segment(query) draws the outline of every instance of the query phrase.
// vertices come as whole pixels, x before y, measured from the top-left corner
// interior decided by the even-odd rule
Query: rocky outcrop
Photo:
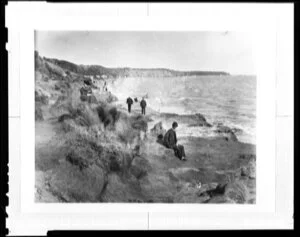
[[[166,129],[164,129],[161,121],[157,123],[156,123],[152,129],[150,131],[151,135],[155,136],[156,137],[160,136],[164,136],[166,132]]]
[[[227,126],[222,125],[218,125],[216,130],[215,131],[216,133],[224,136],[227,141],[231,141],[236,142],[238,141],[237,136],[236,137],[235,132],[239,132],[241,130],[237,129],[233,129]]]
[[[190,124],[187,126],[200,126],[211,127],[212,125],[208,123],[203,115],[198,113],[196,114],[186,115],[182,115],[170,113],[162,113],[161,116],[164,119],[178,121],[176,122],[181,123]]]

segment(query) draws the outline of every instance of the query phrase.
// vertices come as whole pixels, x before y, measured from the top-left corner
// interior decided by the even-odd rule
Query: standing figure
[[[133,101],[131,97],[128,97],[126,102],[128,105],[128,112],[131,113],[131,107],[133,103]]]
[[[144,99],[144,97],[143,97],[140,103],[140,105],[142,109],[142,114],[145,115],[145,109],[147,105],[146,101]]]
[[[173,149],[176,157],[177,157],[181,160],[185,161],[186,160],[184,146],[182,145],[177,144],[176,128],[178,127],[178,123],[173,121],[172,128],[168,130],[163,139],[163,145],[168,148]]]
[[[103,91],[107,91],[107,82],[105,80],[103,87]]]

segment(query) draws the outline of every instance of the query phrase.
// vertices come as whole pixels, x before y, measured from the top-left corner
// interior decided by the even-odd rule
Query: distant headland
[[[130,68],[128,67],[110,68],[99,65],[79,65],[63,60],[56,59],[43,57],[43,61],[56,65],[68,72],[96,77],[108,78],[129,77],[169,77],[192,76],[227,76],[231,75],[227,72],[221,71],[181,71],[164,68]],[[39,53],[35,50],[35,58],[37,61],[39,57],[40,59]]]

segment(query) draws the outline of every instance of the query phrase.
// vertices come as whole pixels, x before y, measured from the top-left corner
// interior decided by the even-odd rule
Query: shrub
[[[100,120],[104,125],[104,127],[108,127],[106,126],[110,125],[114,126],[116,122],[120,117],[120,112],[114,107],[111,108],[103,106],[98,106],[96,109],[98,116]]]
[[[39,104],[37,102],[35,105],[35,119],[36,121],[40,121],[44,120],[43,113],[41,108]]]
[[[49,99],[48,96],[43,93],[41,92],[43,91],[39,91],[35,90],[35,102],[39,102],[46,105],[49,103]]]
[[[70,162],[71,164],[79,166],[80,169],[86,168],[89,166],[93,164],[100,158],[103,151],[103,147],[99,144],[97,142],[93,137],[88,134],[88,132],[85,133],[81,131],[75,131],[72,133],[70,133],[66,141],[65,146],[67,150],[66,160]]]
[[[135,117],[133,115],[131,118],[131,124],[132,128],[139,130],[141,130],[145,132],[147,132],[148,127],[148,123],[147,122],[144,118],[143,116],[139,115]]]

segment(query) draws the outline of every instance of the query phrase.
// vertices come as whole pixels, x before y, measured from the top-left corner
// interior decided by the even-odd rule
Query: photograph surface
[[[256,204],[256,76],[251,35],[243,32],[227,31],[186,31],[35,31],[35,203],[181,203]]]

